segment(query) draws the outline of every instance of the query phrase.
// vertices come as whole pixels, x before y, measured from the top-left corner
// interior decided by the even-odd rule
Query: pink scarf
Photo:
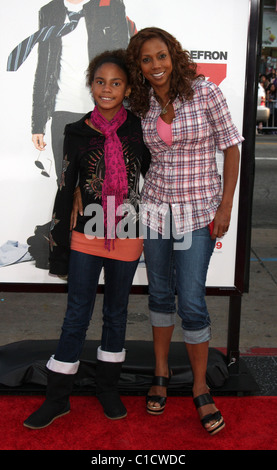
[[[128,193],[128,186],[126,170],[121,143],[116,131],[125,121],[127,117],[127,112],[123,105],[112,120],[108,121],[98,110],[96,105],[90,117],[92,123],[95,128],[102,132],[105,137],[104,151],[105,165],[105,176],[102,188],[102,205],[104,212],[105,242],[105,247],[110,251],[110,240],[115,237],[116,226],[121,217],[115,215],[118,207],[122,204]],[[107,208],[108,204],[108,197],[112,196],[114,197],[114,214],[109,213],[110,219],[109,221],[107,216],[108,214]],[[113,202],[111,197],[109,200],[109,205]]]

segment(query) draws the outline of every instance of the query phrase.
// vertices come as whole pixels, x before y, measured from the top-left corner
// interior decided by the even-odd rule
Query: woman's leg
[[[173,242],[171,238],[165,238],[150,230],[145,228],[144,241],[144,250],[149,286],[149,302],[150,320],[152,325],[155,361],[155,377],[160,377],[169,378],[170,374],[168,362],[168,357],[171,340],[175,324],[175,277],[172,252]],[[166,386],[153,384],[148,393],[148,411],[152,410],[157,412],[160,408],[165,408],[159,402],[150,400],[151,396],[166,397],[167,393]]]
[[[194,380],[193,389],[193,396],[196,407],[204,427],[209,433],[214,434],[221,430],[225,425],[222,415],[215,405],[215,404],[209,393],[209,389],[206,383],[206,376],[209,341],[197,344],[190,344],[186,343],[188,353],[193,373]]]
[[[174,329],[174,325],[167,327],[152,327],[154,347],[155,361],[155,369],[154,376],[161,377],[170,378],[171,371],[169,369],[168,358],[169,352],[172,336]],[[152,385],[149,391],[148,396],[156,396],[167,397],[167,390],[166,386],[156,385]],[[154,408],[159,408],[160,406],[158,402],[152,401],[151,400],[147,403]]]
[[[208,388],[206,382],[206,377],[210,331],[210,320],[205,299],[205,287],[208,268],[210,260],[214,247],[214,242],[210,238],[209,232],[207,227],[193,232],[191,242],[191,246],[186,250],[180,250],[174,251],[176,268],[176,272],[178,300],[178,312],[182,320],[182,326],[184,330],[184,338],[193,374],[193,397],[195,398],[208,392]],[[217,409],[214,404],[210,403],[198,408],[199,415],[201,419],[208,414],[215,413]],[[214,419],[204,426],[209,430],[215,421]]]

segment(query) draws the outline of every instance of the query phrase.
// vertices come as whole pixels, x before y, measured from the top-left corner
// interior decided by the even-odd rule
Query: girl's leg
[[[92,314],[98,281],[102,265],[102,259],[76,252],[71,252],[68,283],[69,289],[67,310],[62,329],[62,332],[56,353],[47,363],[48,375],[47,383],[46,398],[40,408],[33,413],[25,420],[24,425],[32,429],[38,429],[46,427],[53,422],[53,420],[66,414],[70,411],[69,397],[72,391],[74,382],[74,378],[78,370],[79,360],[85,337],[87,328]]]
[[[122,365],[125,359],[125,348],[124,350],[129,295],[134,276],[139,260],[131,262],[126,262],[117,260],[105,259],[104,263],[105,275],[105,289],[103,311],[103,323],[101,345],[97,352],[96,383],[96,393],[99,400],[103,407],[105,415],[110,419],[121,419],[127,415],[127,411],[120,398],[118,387]]]
[[[101,348],[103,351],[116,352],[121,352],[124,347],[127,321],[128,305],[130,292],[134,276],[138,265],[139,259],[131,262],[109,259],[104,259],[105,288],[103,310],[103,325],[101,343]]]
[[[79,360],[80,355],[82,351],[87,329],[90,322],[94,306],[97,290],[99,278],[103,264],[103,258],[98,257],[74,251],[71,251],[68,281],[68,300],[66,313],[62,327],[62,331],[57,349],[55,354],[54,359],[61,362],[74,363]]]

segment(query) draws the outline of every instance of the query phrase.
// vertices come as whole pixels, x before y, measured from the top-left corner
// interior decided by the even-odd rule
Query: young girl
[[[108,418],[117,419],[126,417],[126,410],[119,396],[117,385],[125,355],[124,347],[129,293],[143,246],[143,241],[138,235],[139,176],[146,173],[149,165],[150,155],[143,142],[140,120],[124,108],[123,102],[130,92],[128,73],[125,63],[125,51],[117,50],[99,55],[89,64],[87,80],[96,105],[94,110],[83,117],[80,121],[67,125],[65,129],[63,170],[55,202],[50,237],[50,273],[61,276],[68,276],[68,300],[67,309],[57,350],[47,363],[48,377],[46,400],[23,424],[29,428],[38,429],[47,426],[56,418],[70,412],[69,397],[79,365],[79,361],[94,305],[100,273],[104,267],[105,289],[103,307],[103,323],[101,344],[97,352],[96,379],[96,393]],[[73,196],[77,181],[80,188],[85,215],[79,215],[74,231],[70,232],[70,220]],[[122,216],[122,204],[127,201],[132,205],[131,217]]]

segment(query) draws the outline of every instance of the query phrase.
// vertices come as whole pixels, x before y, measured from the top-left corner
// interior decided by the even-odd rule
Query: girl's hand
[[[73,230],[76,226],[78,214],[83,215],[83,208],[81,195],[80,190],[81,189],[77,186],[74,192],[73,204],[72,208],[70,224],[70,230]]]

